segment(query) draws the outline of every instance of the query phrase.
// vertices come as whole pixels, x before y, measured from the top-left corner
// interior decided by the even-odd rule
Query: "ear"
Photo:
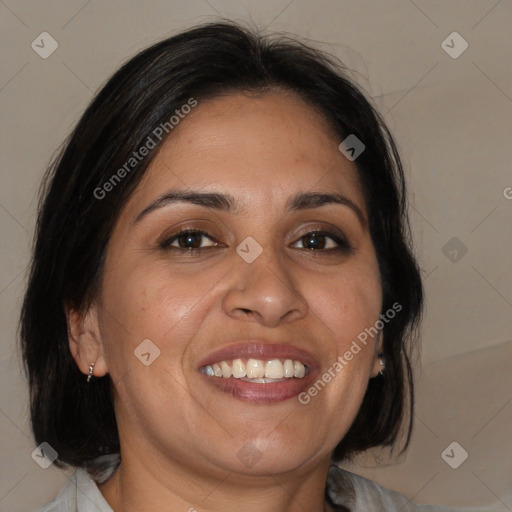
[[[105,375],[108,371],[108,369],[104,355],[104,349],[99,327],[98,316],[98,306],[94,304],[84,313],[66,306],[66,313],[68,329],[68,336],[70,352],[81,372],[88,376],[90,364],[94,363],[93,376],[100,377]]]
[[[379,331],[378,337],[375,344],[373,365],[371,375],[372,378],[378,376],[381,371],[384,372],[385,368],[385,362],[386,364],[385,355],[381,353],[383,353],[383,330]],[[381,357],[378,355],[381,354]]]

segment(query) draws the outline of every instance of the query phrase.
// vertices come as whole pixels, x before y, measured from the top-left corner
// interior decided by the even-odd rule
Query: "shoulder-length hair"
[[[31,424],[37,443],[48,442],[58,453],[57,464],[83,465],[100,455],[118,452],[120,448],[109,375],[87,384],[70,353],[65,306],[86,312],[100,289],[105,251],[115,222],[166,137],[173,137],[169,119],[192,100],[198,102],[233,92],[293,91],[325,117],[341,141],[353,133],[366,147],[355,162],[365,198],[372,240],[376,251],[381,275],[383,314],[397,302],[403,309],[383,327],[383,349],[386,362],[385,375],[371,379],[356,419],[333,453],[334,461],[375,446],[393,446],[404,423],[409,443],[412,422],[413,392],[410,351],[422,309],[423,293],[419,270],[411,250],[403,169],[394,141],[383,120],[336,59],[290,38],[267,37],[233,23],[223,22],[199,26],[151,46],[125,63],[96,95],[46,174],[40,197],[35,242],[20,326],[22,351],[30,389]],[[148,148],[146,156],[127,169],[126,164],[143,145]]]

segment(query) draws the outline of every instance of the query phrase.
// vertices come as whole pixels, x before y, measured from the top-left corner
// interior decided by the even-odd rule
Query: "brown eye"
[[[206,232],[199,230],[183,230],[162,242],[160,245],[161,249],[186,251],[193,252],[199,252],[207,248],[214,247],[218,245]],[[205,240],[209,241],[209,245],[203,245]]]
[[[340,238],[339,236],[332,233],[321,231],[313,231],[302,236],[296,243],[301,245],[297,248],[314,251],[339,251],[337,250],[347,251],[351,248],[347,240]]]

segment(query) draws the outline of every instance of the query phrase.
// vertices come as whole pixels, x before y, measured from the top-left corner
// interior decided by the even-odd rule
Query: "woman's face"
[[[263,474],[289,471],[326,461],[355,418],[370,378],[378,373],[378,339],[370,338],[350,360],[344,356],[360,333],[377,322],[381,309],[381,287],[377,260],[367,224],[367,214],[355,166],[337,149],[340,142],[320,115],[292,93],[274,92],[257,96],[238,94],[202,102],[174,129],[119,216],[108,247],[101,295],[95,306],[95,332],[101,346],[95,373],[109,372],[113,383],[116,412],[124,456],[132,455],[152,464],[174,464],[200,471]],[[212,375],[219,371],[249,372],[253,380]],[[330,369],[331,378],[310,395],[307,391]],[[275,378],[270,382],[254,380],[264,371]],[[340,356],[345,362],[341,370],[335,364]]]

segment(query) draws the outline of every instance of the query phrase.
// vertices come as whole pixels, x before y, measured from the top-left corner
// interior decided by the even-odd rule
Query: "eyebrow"
[[[345,206],[351,209],[355,213],[363,227],[366,228],[367,222],[362,210],[357,204],[347,197],[339,193],[306,192],[308,193],[299,193],[292,198],[287,202],[286,209],[288,211],[298,211],[308,209],[317,208],[329,204],[337,204]]]
[[[136,223],[153,211],[174,203],[189,203],[216,210],[225,211],[236,213],[238,210],[234,197],[228,194],[180,190],[172,190],[157,198],[138,214],[134,222]],[[299,211],[316,208],[330,204],[337,204],[345,206],[349,208],[355,213],[363,227],[366,228],[367,222],[365,217],[359,206],[351,200],[342,194],[338,193],[308,192],[302,192],[297,194],[288,200],[285,207],[286,212]]]
[[[170,204],[183,202],[198,205],[207,208],[218,210],[231,211],[235,210],[235,201],[232,195],[216,193],[209,193],[181,190],[172,190],[161,196],[151,203],[138,214],[135,220],[135,224],[151,212]]]

